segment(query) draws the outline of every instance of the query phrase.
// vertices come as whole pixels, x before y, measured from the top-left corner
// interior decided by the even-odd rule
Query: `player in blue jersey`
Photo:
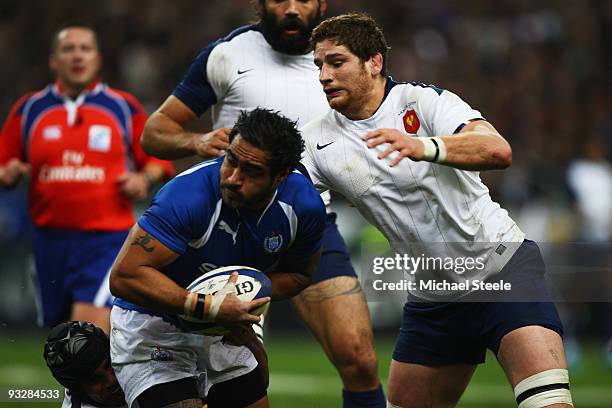
[[[314,62],[320,70],[319,79],[332,110],[301,128],[307,145],[304,163],[314,184],[321,189],[332,189],[344,195],[374,225],[383,233],[398,256],[429,261],[406,274],[414,288],[410,288],[390,369],[388,395],[389,407],[452,407],[457,404],[477,365],[483,362],[488,348],[494,352],[514,390],[519,408],[572,407],[567,367],[561,338],[562,324],[545,286],[545,266],[538,246],[528,239],[503,208],[493,201],[477,171],[509,167],[513,158],[510,145],[482,115],[452,92],[418,83],[398,83],[386,74],[387,43],[381,30],[373,19],[363,14],[350,14],[324,20],[313,32]],[[475,281],[485,282],[489,288],[505,286],[507,291],[484,292]],[[428,289],[427,282],[446,282],[448,290]],[[454,269],[453,264],[470,260],[473,266]],[[468,283],[469,290],[457,290]]]
[[[256,109],[241,115],[229,135],[230,144],[224,157],[202,163],[182,173],[162,188],[131,231],[111,271],[110,288],[117,297],[111,315],[111,347],[112,363],[128,403],[158,401],[161,406],[180,402],[186,407],[200,407],[194,375],[204,366],[207,373],[207,386],[225,384],[242,391],[224,395],[218,407],[267,407],[266,385],[258,371],[256,359],[247,347],[229,344],[217,336],[204,336],[182,331],[176,319],[176,314],[188,314],[204,321],[255,323],[260,317],[249,314],[249,310],[266,302],[269,298],[242,303],[235,295],[235,284],[227,284],[234,292],[206,295],[190,293],[184,288],[203,272],[223,266],[244,265],[264,271],[272,280],[272,299],[284,299],[295,295],[308,286],[319,261],[326,210],[320,196],[306,177],[294,170],[303,152],[303,142],[294,122],[270,110]]]
[[[143,148],[150,154],[164,158],[178,158],[196,154],[208,158],[221,155],[228,145],[227,134],[242,109],[250,110],[259,106],[276,110],[301,125],[330,110],[320,88],[316,67],[312,63],[312,53],[308,40],[312,30],[326,10],[327,0],[257,0],[256,4],[261,19],[259,23],[239,28],[224,38],[213,43],[202,50],[172,94],[148,120],[143,135]],[[347,248],[335,222],[336,215],[330,212],[327,217],[321,262],[311,286],[293,299],[296,309],[338,371],[344,386],[343,397],[346,407],[382,407],[385,403],[377,372],[377,361],[373,346],[372,330],[367,305],[349,257]],[[208,133],[199,133],[188,130],[187,124],[211,109],[214,130]],[[321,194],[328,205],[329,192]]]

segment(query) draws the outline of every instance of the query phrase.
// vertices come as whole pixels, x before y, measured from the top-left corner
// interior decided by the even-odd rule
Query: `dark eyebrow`
[[[266,172],[266,168],[258,164],[252,162],[246,161],[240,164],[248,171]]]
[[[325,56],[325,59],[328,60],[340,57],[345,58],[346,56],[346,55],[339,53],[332,53],[334,54],[329,54]]]
[[[241,161],[232,150],[231,148],[228,148],[227,153],[227,155],[231,157],[231,159],[235,161],[241,166],[245,168],[246,170],[251,171],[256,171],[265,172],[266,168],[265,167],[261,165],[247,160],[248,161]]]

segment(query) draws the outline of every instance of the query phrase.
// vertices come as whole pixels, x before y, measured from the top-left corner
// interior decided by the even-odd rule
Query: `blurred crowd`
[[[380,22],[390,43],[389,68],[395,80],[428,83],[455,92],[480,111],[510,142],[514,151],[514,166],[502,172],[488,172],[481,174],[496,200],[506,207],[531,239],[549,242],[590,241],[609,243],[612,239],[612,38],[612,0],[381,0],[329,0],[329,15],[353,11],[366,11]],[[135,94],[150,113],[171,91],[200,49],[239,26],[255,21],[257,17],[251,0],[202,1],[198,0],[47,0],[5,0],[0,3],[0,49],[4,50],[4,63],[0,65],[0,113],[4,120],[13,102],[23,93],[44,87],[52,78],[47,64],[51,34],[64,22],[81,21],[91,23],[98,31],[104,58],[103,79],[110,84]],[[0,243],[20,238],[27,242],[27,220],[22,189],[11,192],[0,191]]]
[[[426,2],[399,0],[375,2],[363,0],[329,0],[329,15],[358,10],[368,12],[382,23],[391,46],[390,71],[396,79],[429,83],[454,91],[483,113],[513,145],[515,163],[508,171],[482,174],[495,197],[519,219],[525,218],[532,237],[541,240],[571,240],[590,236],[589,228],[597,228],[597,239],[610,240],[612,235],[612,177],[609,165],[612,145],[612,2],[604,0],[431,0]],[[89,21],[98,29],[104,56],[104,79],[111,84],[135,93],[150,113],[168,95],[200,49],[238,26],[257,20],[251,0],[202,1],[128,0],[83,1],[65,0],[7,0],[0,3],[0,47],[5,50],[5,63],[0,65],[0,112],[5,118],[12,104],[22,93],[43,87],[51,78],[47,65],[50,37],[58,25],[68,21]],[[583,219],[593,213],[582,197],[592,190],[611,193],[589,206],[602,213],[596,220]],[[592,175],[594,186],[581,186],[568,171],[578,159],[580,177]]]

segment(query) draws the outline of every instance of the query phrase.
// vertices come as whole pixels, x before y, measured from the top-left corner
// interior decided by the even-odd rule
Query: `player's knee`
[[[334,349],[333,361],[343,378],[348,378],[352,379],[356,378],[363,379],[363,381],[372,381],[377,382],[378,378],[377,373],[377,358],[372,345],[368,342],[355,338],[355,339],[343,342],[341,346]]]
[[[569,390],[569,377],[567,369],[550,369],[531,376],[519,382],[514,389],[515,397],[519,408],[542,408],[557,404],[565,404],[573,406],[572,401],[571,394]]]

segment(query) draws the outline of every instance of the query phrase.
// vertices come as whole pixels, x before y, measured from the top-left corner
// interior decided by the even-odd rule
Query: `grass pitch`
[[[272,334],[267,337],[266,344],[270,360],[271,382],[269,393],[272,407],[289,408],[330,408],[341,407],[341,383],[333,368],[317,345],[308,335],[289,337]],[[59,387],[46,368],[42,359],[42,346],[45,332],[35,332],[27,334],[0,333],[0,389],[4,395],[0,395],[0,407],[31,408],[59,407],[60,403],[9,402],[6,396],[7,389],[24,388],[38,389]],[[600,348],[586,345],[583,349],[583,358],[579,365],[571,371],[571,387],[575,405],[582,408],[612,407],[612,369],[605,364]],[[478,368],[458,407],[466,408],[516,407],[511,389],[493,355],[489,354],[486,363]],[[379,371],[385,383],[394,339],[378,335],[376,345],[380,363]]]

